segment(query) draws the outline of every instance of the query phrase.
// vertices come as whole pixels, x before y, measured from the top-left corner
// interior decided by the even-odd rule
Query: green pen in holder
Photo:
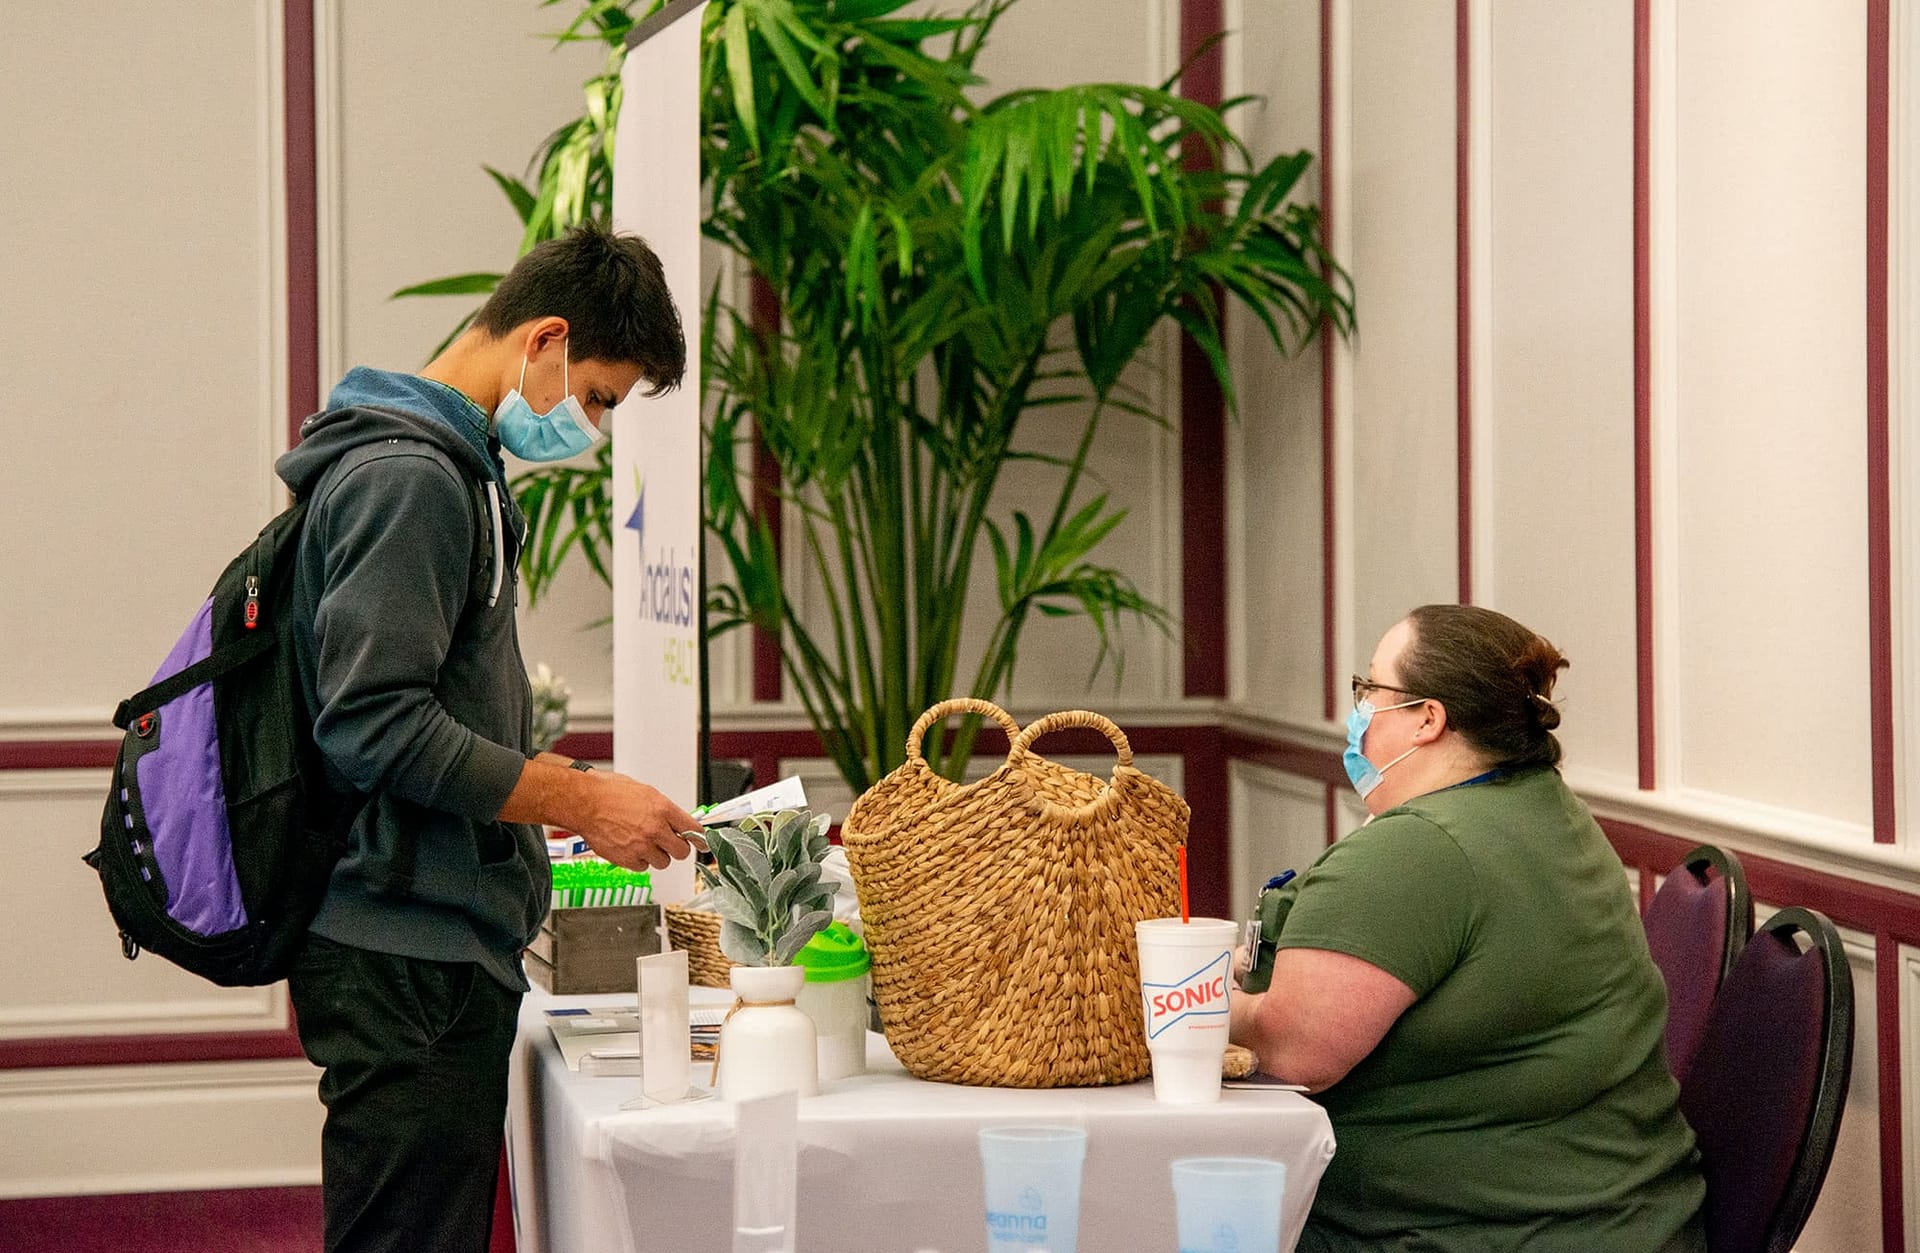
[[[1258,935],[1249,958],[1251,967],[1241,981],[1241,989],[1250,993],[1266,992],[1270,987],[1279,936],[1297,894],[1295,871],[1287,870],[1269,880],[1259,895],[1255,917],[1249,921],[1249,932],[1257,926]]]

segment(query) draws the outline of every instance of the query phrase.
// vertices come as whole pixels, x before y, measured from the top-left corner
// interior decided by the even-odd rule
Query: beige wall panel
[[[100,807],[109,777],[105,771],[0,772],[0,881],[21,886],[0,916],[0,950],[9,956],[0,966],[0,1038],[277,1030],[287,1024],[285,988],[218,988],[152,955],[126,962],[96,874],[79,860],[98,840]]]
[[[1491,559],[1475,566],[1475,599],[1515,617],[1553,640],[1573,661],[1556,692],[1566,702],[1561,736],[1572,765],[1632,777],[1637,767],[1633,422],[1632,13],[1612,0],[1524,0],[1492,6],[1491,47],[1491,158],[1483,186],[1491,189],[1490,308],[1474,310],[1477,327],[1490,337],[1492,369],[1475,422],[1489,456],[1477,466],[1476,548]]]
[[[1236,761],[1229,764],[1229,829],[1230,917],[1250,917],[1260,887],[1270,876],[1290,868],[1303,874],[1326,849],[1325,784],[1245,762]]]
[[[1677,601],[1657,604],[1678,645],[1663,661],[1661,699],[1678,702],[1678,770],[1661,781],[1859,824],[1864,837],[1870,814],[1864,459],[1864,0],[1810,6],[1779,2],[1688,4],[1678,13],[1676,318],[1677,395],[1670,449],[1679,499],[1663,501]]]
[[[478,302],[465,296],[389,301],[394,289],[459,272],[504,270],[513,262],[521,234],[517,217],[481,165],[521,176],[541,139],[583,109],[580,83],[600,69],[605,52],[600,44],[557,47],[542,34],[563,28],[569,14],[521,0],[446,1],[398,6],[360,0],[324,0],[318,7],[322,171],[322,388],[327,389],[353,364],[416,371],[455,321]],[[572,685],[575,720],[611,717],[610,628],[593,625],[611,612],[608,590],[576,556],[536,612],[521,606],[522,649],[529,667],[544,661]]]
[[[1277,353],[1259,320],[1236,309],[1228,317],[1241,411],[1229,427],[1228,501],[1230,695],[1262,715],[1315,723],[1323,717],[1322,614],[1321,343],[1291,358]],[[1248,93],[1263,97],[1232,116],[1258,161],[1286,152],[1319,149],[1319,14],[1317,0],[1242,3],[1237,38],[1228,44],[1228,96]],[[1302,199],[1318,200],[1320,167],[1316,162],[1299,186]]]
[[[158,22],[120,6],[6,6],[0,36],[14,50],[0,79],[0,164],[13,178],[0,203],[0,321],[12,365],[0,377],[0,413],[16,442],[0,478],[0,640],[0,730],[100,730],[114,703],[148,680],[226,563],[276,507],[267,467],[285,428],[281,318],[278,5],[184,0]]]
[[[1358,328],[1352,360],[1352,480],[1339,487],[1350,494],[1352,519],[1352,636],[1337,663],[1363,671],[1382,633],[1416,604],[1457,600],[1457,493],[1454,7],[1446,4],[1405,5],[1394,0],[1354,0],[1351,42],[1351,172],[1341,183],[1351,200],[1353,238],[1346,257],[1354,277]]]
[[[0,1146],[31,1146],[31,1152],[0,1153],[0,1198],[314,1185],[320,1182],[319,1140],[324,1113],[316,1094],[319,1071],[300,1059],[232,1063],[82,1068],[0,1072]]]

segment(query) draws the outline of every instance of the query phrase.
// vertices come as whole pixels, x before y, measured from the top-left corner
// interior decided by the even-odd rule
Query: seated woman
[[[1542,637],[1497,612],[1462,605],[1417,608],[1382,638],[1365,679],[1356,676],[1345,764],[1371,815],[1366,825],[1330,848],[1300,880],[1279,934],[1270,992],[1233,998],[1231,1039],[1254,1050],[1264,1071],[1310,1087],[1331,1118],[1339,1146],[1321,1184],[1300,1250],[1372,1249],[1642,1253],[1705,1249],[1698,1213],[1705,1189],[1662,1044],[1666,998],[1618,859],[1587,809],[1560,780],[1552,688],[1567,660]]]

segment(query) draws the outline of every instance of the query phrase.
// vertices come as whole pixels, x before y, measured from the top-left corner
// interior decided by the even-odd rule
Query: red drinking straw
[[[1183,925],[1189,922],[1189,895],[1187,850],[1183,843],[1178,850],[1178,861],[1180,892],[1181,914]]]

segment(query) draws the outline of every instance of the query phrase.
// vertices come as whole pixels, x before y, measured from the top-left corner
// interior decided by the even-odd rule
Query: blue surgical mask
[[[1423,700],[1413,700],[1383,707],[1378,710],[1366,699],[1357,700],[1347,722],[1347,743],[1343,756],[1345,770],[1359,796],[1364,799],[1381,783],[1384,772],[1403,760],[1418,748],[1416,744],[1384,766],[1377,767],[1364,755],[1363,742],[1372,718],[1377,711],[1399,709],[1421,704]]]
[[[602,433],[588,418],[579,401],[570,391],[570,371],[563,342],[563,400],[544,414],[534,412],[518,387],[508,393],[495,411],[495,428],[502,446],[521,460],[540,462],[563,460],[588,450],[603,438]],[[523,388],[528,361],[523,358],[519,387]]]

